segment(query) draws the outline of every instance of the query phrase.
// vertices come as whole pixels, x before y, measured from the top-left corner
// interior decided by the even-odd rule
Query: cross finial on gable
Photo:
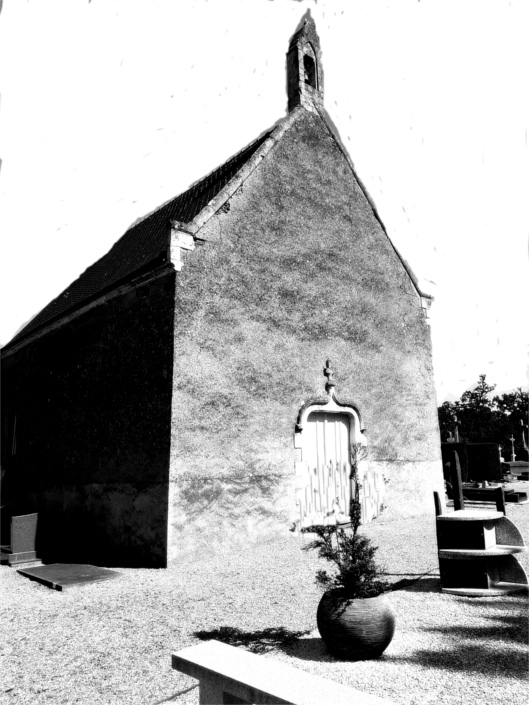
[[[319,38],[317,34],[314,21],[308,10],[304,17],[302,25],[291,38],[287,58],[288,110],[292,111],[297,105],[302,105],[309,110],[313,110],[315,105],[323,105],[323,74],[321,60],[321,52]]]

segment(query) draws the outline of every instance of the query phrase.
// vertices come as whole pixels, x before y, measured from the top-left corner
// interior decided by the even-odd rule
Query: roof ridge
[[[367,200],[373,212],[374,216],[380,225],[390,244],[402,264],[419,296],[432,302],[435,297],[422,291],[419,286],[418,279],[408,262],[402,256],[394,244],[379,213],[375,203],[357,172],[353,162],[344,145],[339,135],[338,131],[328,113],[324,107],[315,106],[317,112],[331,136],[334,140],[345,158],[360,188]]]
[[[279,121],[274,128],[267,133],[267,137],[260,146],[216,195],[190,222],[184,223],[184,229],[195,236],[209,220],[240,187],[267,156],[282,137],[291,127],[305,110],[302,106],[299,106]]]
[[[175,196],[174,195],[145,214],[137,218],[127,229],[124,234],[154,215],[162,208],[168,205],[177,199],[184,196],[194,190],[200,192],[206,190],[207,186],[207,180],[215,176],[219,170],[238,159],[242,154],[262,139],[267,137],[275,128],[271,128],[260,133],[258,137],[253,140],[234,154],[216,166],[209,172],[200,178],[188,185],[186,189]]]

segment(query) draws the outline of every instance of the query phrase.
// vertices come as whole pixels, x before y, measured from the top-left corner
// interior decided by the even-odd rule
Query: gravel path
[[[197,682],[171,670],[170,653],[199,641],[194,633],[232,626],[247,634],[243,640],[248,646],[264,644],[257,631],[284,628],[284,634],[305,632],[289,645],[270,638],[264,658],[273,658],[365,691],[390,698],[402,705],[422,705],[427,702],[474,705],[521,705],[525,700],[528,659],[527,596],[472,599],[440,594],[439,588],[434,519],[429,516],[394,522],[379,520],[364,529],[379,545],[379,557],[393,581],[418,578],[415,583],[389,594],[398,623],[393,640],[382,659],[355,663],[338,662],[327,654],[315,629],[315,612],[321,594],[314,584],[314,570],[322,565],[316,556],[300,551],[300,539],[291,536],[252,548],[244,555],[227,553],[214,560],[187,563],[167,570],[120,569],[118,579],[58,592],[29,581],[5,566],[0,566],[1,614],[0,652],[2,656],[0,703],[87,703],[156,705],[163,702],[198,703]],[[527,541],[529,537],[529,505],[508,505],[507,514],[517,525]],[[520,561],[529,571],[529,554],[520,554]]]

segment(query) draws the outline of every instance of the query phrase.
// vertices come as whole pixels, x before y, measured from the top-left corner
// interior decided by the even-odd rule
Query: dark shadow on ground
[[[410,657],[396,656],[387,656],[388,660],[398,663],[420,665],[429,669],[434,668],[457,672],[465,671],[471,673],[480,673],[487,676],[493,676],[500,675],[505,677],[526,680],[527,674],[527,654],[521,651],[516,651],[510,648],[501,648],[497,645],[474,644],[466,641],[459,643],[455,642],[453,647],[448,650],[417,650]]]
[[[335,662],[338,660],[329,653],[322,639],[318,637],[311,637],[304,639],[300,639],[289,645],[282,647],[282,649],[287,655],[301,660],[323,662]]]
[[[519,647],[528,644],[529,625],[527,603],[526,597],[514,597],[507,598],[490,598],[486,599],[460,598],[471,613],[473,608],[480,608],[480,618],[487,620],[489,624],[472,625],[468,624],[448,624],[444,626],[428,628],[427,631],[444,635],[450,639],[450,648],[415,651],[410,657],[389,656],[393,661],[407,663],[417,663],[429,668],[480,673],[487,675],[501,675],[508,678],[526,679],[528,662],[526,650]],[[494,611],[487,615],[488,610]]]
[[[339,659],[331,655],[322,639],[318,637],[311,637],[297,640],[291,644],[281,647],[281,650],[289,656],[300,660],[320,662],[341,662],[346,660],[352,664],[362,660],[363,659],[356,659],[352,661],[348,659]],[[386,660],[386,655],[385,653],[376,660]]]
[[[526,679],[527,669],[527,653],[519,646],[527,644],[528,626],[527,600],[523,598],[489,599],[462,598],[466,604],[481,608],[481,618],[491,621],[489,625],[449,625],[424,629],[448,637],[441,648],[417,650],[408,656],[400,656],[385,653],[379,658],[397,663],[418,665],[426,668],[458,672],[464,671],[486,675],[500,675],[506,678]],[[216,629],[193,632],[198,639],[216,639],[235,646],[242,646],[256,653],[263,653],[277,648],[292,657],[301,660],[319,662],[335,662],[339,660],[329,653],[322,639],[318,637],[301,638],[314,631],[293,631],[282,627],[246,632],[234,627],[224,626]],[[409,581],[413,584],[398,589],[430,592],[440,592],[439,577],[420,578]],[[496,610],[491,614],[486,614],[487,608]],[[498,608],[505,613],[498,615]]]
[[[214,639],[233,646],[242,646],[255,653],[263,653],[271,650],[275,648],[283,648],[294,643],[301,637],[309,633],[311,631],[297,631],[289,630],[284,627],[270,628],[250,632],[246,632],[235,627],[223,626],[218,628],[210,630],[202,630],[193,632],[194,636],[199,639],[204,640]]]
[[[467,598],[460,597],[460,601],[464,601],[469,605],[476,607],[480,607],[482,611],[492,606],[496,609],[508,612],[510,615],[514,611],[521,616],[527,618],[528,610],[528,602],[527,595],[515,593],[507,597]],[[503,617],[496,615],[486,616],[491,619],[503,619]]]
[[[466,640],[472,642],[491,640],[511,641],[517,643],[524,644],[528,644],[528,627],[527,618],[507,616],[497,619],[502,623],[497,625],[473,626],[448,626],[424,629],[426,631],[434,633],[444,634],[454,637],[458,640]],[[493,621],[494,617],[487,617]]]
[[[439,576],[426,575],[428,576],[404,578],[391,584],[391,591],[397,591],[401,590],[415,592],[432,592],[441,593],[441,585]],[[385,574],[389,577],[396,574]]]
[[[466,598],[465,604],[473,608],[480,608],[481,617],[491,622],[491,625],[474,627],[461,625],[439,628],[435,631],[451,633],[462,639],[495,639],[524,644],[529,644],[529,613],[527,597],[514,595],[509,598],[490,598],[486,599],[472,598]],[[495,610],[491,614],[487,614],[487,610]]]
[[[507,678],[526,679],[527,671],[527,655],[524,651],[511,648],[503,642],[510,640],[518,645],[527,643],[526,631],[516,623],[513,617],[511,622],[505,627],[445,627],[428,631],[444,633],[455,638],[452,646],[444,649],[418,650],[409,656],[398,656],[385,653],[379,658],[384,660],[416,665],[431,669],[439,669],[458,672],[465,671],[490,675],[501,675]],[[282,646],[281,650],[293,658],[307,661],[322,662],[335,662],[339,660],[329,653],[322,639],[315,637],[295,640],[292,644]]]

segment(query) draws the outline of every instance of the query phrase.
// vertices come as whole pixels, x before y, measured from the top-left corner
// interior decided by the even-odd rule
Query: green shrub
[[[377,550],[370,539],[359,534],[361,511],[359,496],[360,487],[357,476],[358,462],[365,451],[365,447],[354,443],[351,447],[351,480],[353,488],[350,510],[350,523],[343,525],[315,525],[301,529],[303,533],[313,533],[318,537],[304,546],[303,550],[318,550],[318,556],[334,564],[335,572],[330,575],[325,569],[316,572],[316,583],[327,590],[339,591],[347,599],[375,597],[389,589],[389,583],[379,577],[383,571],[377,564],[374,557]]]

